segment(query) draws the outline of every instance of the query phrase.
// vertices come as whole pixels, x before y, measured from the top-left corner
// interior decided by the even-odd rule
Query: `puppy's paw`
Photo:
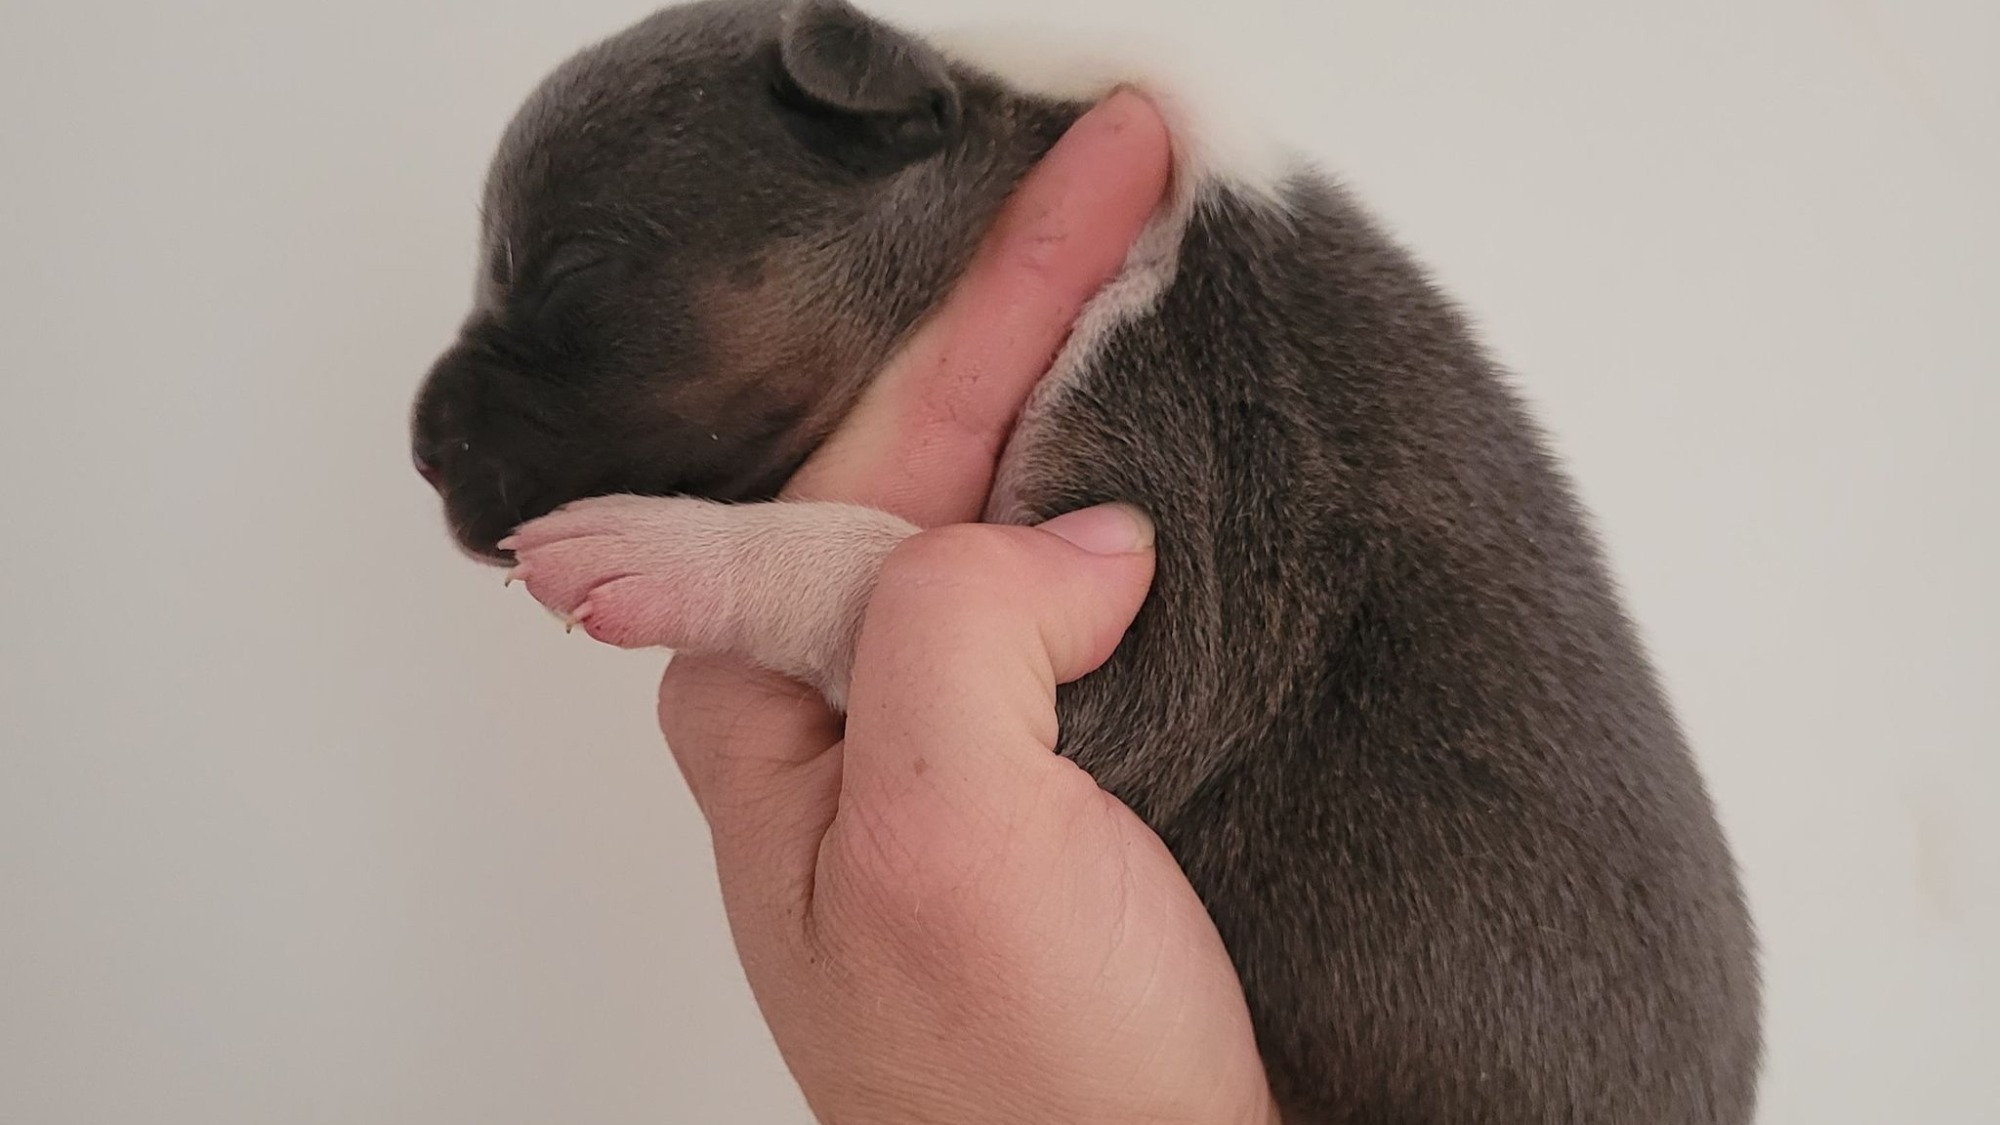
[[[882,561],[915,527],[879,511],[850,505],[815,503],[720,504],[693,499],[616,496],[576,502],[522,527],[500,545],[517,556],[514,574],[545,607],[600,641],[627,648],[664,647],[685,651],[738,656],[815,685],[837,703],[844,691],[860,620]]]
[[[515,553],[516,565],[510,577],[561,619],[603,642],[623,647],[714,648],[710,634],[721,617],[718,586],[727,578],[728,561],[712,528],[714,506],[687,499],[619,496],[579,501],[525,525],[499,545]]]

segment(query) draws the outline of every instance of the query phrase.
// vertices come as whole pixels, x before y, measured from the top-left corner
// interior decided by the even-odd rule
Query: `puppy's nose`
[[[412,427],[411,450],[412,464],[420,476],[434,488],[442,492],[445,486],[444,462],[448,459],[445,444],[438,435],[433,425],[425,424],[429,420],[420,415],[417,424]]]
[[[412,452],[413,465],[420,476],[434,488],[442,488],[442,477],[436,461],[435,451],[429,448],[426,443],[420,441],[413,445]]]
[[[444,427],[446,406],[437,394],[427,387],[413,410],[410,429],[412,467],[434,488],[442,492],[444,485],[444,463],[449,458]]]

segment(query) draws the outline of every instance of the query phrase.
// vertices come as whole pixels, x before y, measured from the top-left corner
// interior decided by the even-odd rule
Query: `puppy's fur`
[[[1241,972],[1274,1089],[1290,1121],[1337,1123],[1742,1123],[1751,1117],[1760,1044],[1752,929],[1708,798],[1565,481],[1499,374],[1419,268],[1332,185],[1306,174],[1262,184],[1184,159],[1171,203],[1082,322],[1009,446],[990,516],[1025,523],[1107,500],[1136,502],[1158,521],[1158,573],[1152,596],[1112,661],[1061,694],[1062,748],[1159,831],[1206,902]],[[531,591],[605,640],[739,653],[804,679],[840,702],[855,628],[882,559],[913,528],[884,514],[838,505],[744,505],[771,497],[958,277],[1001,203],[1086,103],[1011,84],[832,0],[721,0],[662,12],[564,64],[527,105],[504,138],[487,193],[485,266],[472,318],[432,373],[415,409],[416,452],[466,550],[504,562],[517,552]]]

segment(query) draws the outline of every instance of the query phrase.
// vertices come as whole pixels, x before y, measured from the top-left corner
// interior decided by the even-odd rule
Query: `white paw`
[[[515,576],[541,604],[600,641],[626,648],[665,647],[688,652],[735,655],[807,682],[838,704],[844,695],[860,620],[884,558],[916,528],[886,513],[853,505],[786,502],[734,505],[684,498],[617,496],[579,501],[523,526],[500,545],[517,556]]]
[[[511,576],[557,616],[603,642],[627,648],[663,647],[714,651],[725,641],[718,633],[727,616],[722,600],[728,580],[729,548],[721,522],[722,506],[689,499],[618,496],[579,501],[524,525],[500,546],[515,553],[517,564]]]

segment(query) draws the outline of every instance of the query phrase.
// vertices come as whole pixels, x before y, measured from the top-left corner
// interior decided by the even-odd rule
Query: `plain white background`
[[[804,1122],[732,958],[699,821],[650,723],[656,656],[600,652],[451,551],[405,453],[406,400],[466,308],[478,183],[490,145],[522,94],[567,51],[643,13],[641,0],[7,2],[0,10],[0,1045],[0,1121],[25,1125],[121,1122]],[[1770,1039],[1766,1123],[1992,1122],[2000,1112],[2000,816],[1995,506],[2000,418],[2000,8],[1981,0],[1717,0],[1670,4],[1072,0],[1039,7],[1155,21],[1205,47],[1277,131],[1353,182],[1474,311],[1568,455],[1694,738],[1740,854],[1766,945]],[[883,7],[935,20],[993,13],[978,0]]]

